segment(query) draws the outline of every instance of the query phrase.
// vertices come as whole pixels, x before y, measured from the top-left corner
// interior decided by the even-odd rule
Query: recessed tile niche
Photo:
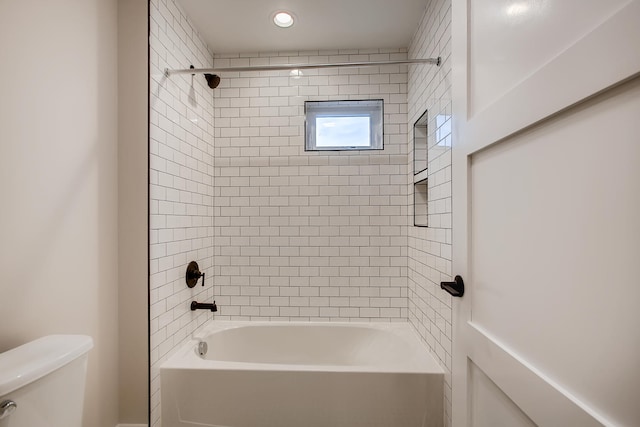
[[[426,110],[415,123],[413,127],[413,136],[414,174],[413,178],[414,188],[414,225],[424,227],[428,226],[428,129],[428,113]]]

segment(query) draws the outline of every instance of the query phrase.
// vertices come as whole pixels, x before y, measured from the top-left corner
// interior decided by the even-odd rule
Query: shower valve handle
[[[202,277],[202,286],[206,285],[205,284],[205,273],[200,271],[198,265],[195,261],[191,261],[188,265],[185,278],[188,287],[193,288],[196,284],[199,278]]]
[[[200,273],[200,271],[198,277],[202,277],[202,286],[206,285],[205,284],[205,274],[204,272]]]

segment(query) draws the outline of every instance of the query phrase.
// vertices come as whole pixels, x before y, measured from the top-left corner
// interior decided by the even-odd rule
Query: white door
[[[454,319],[453,390],[453,426],[550,426],[577,427],[601,425],[640,426],[640,76],[640,0],[453,0],[453,102],[454,108],[453,197],[454,271],[463,277],[466,287],[463,298],[453,298]]]

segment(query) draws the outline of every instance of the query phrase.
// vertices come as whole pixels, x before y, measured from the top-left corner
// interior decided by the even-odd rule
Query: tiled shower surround
[[[436,117],[451,117],[451,0],[431,0],[409,48],[409,58],[441,57],[443,62],[439,68],[410,65],[408,88],[408,123],[412,126],[424,112],[428,110],[428,130],[429,136],[428,161],[429,227],[408,227],[408,319],[413,324],[445,371],[445,397],[444,402],[445,426],[451,425],[452,312],[450,295],[439,288],[440,281],[452,279],[452,231],[451,216],[452,210],[451,187],[451,146],[450,121],[437,126]],[[409,206],[413,203],[412,191],[413,183],[413,135],[409,133],[409,185],[410,189]]]
[[[221,318],[253,320],[404,320],[407,316],[406,280],[407,172],[407,67],[395,65],[363,68],[304,70],[302,75],[290,76],[290,71],[225,74],[219,87],[214,92],[214,178],[215,292]],[[352,99],[384,99],[384,150],[354,151],[305,151],[304,101]],[[253,55],[216,55],[214,63],[217,67],[258,65],[367,61],[406,59],[405,50],[375,50],[362,51],[298,52]]]
[[[430,165],[429,190],[439,201],[429,206],[431,229],[413,228],[412,143],[411,126],[426,107],[445,113],[450,110],[448,49],[450,1],[432,0],[407,54],[407,49],[293,52],[220,55],[211,53],[179,6],[172,0],[151,0],[150,222],[151,257],[151,426],[160,426],[159,365],[213,315],[206,311],[190,312],[189,301],[210,302],[215,298],[219,308],[216,319],[285,320],[411,321],[444,368],[451,369],[451,302],[436,289],[437,282],[451,273],[450,183],[450,155]],[[304,101],[384,99],[384,151],[305,152],[304,146]],[[225,73],[217,90],[210,89],[201,75],[162,76],[164,68],[217,67],[295,63],[378,61],[440,55],[446,60],[440,70],[428,65],[306,70],[300,75],[286,71]],[[184,279],[186,265],[193,259],[207,275],[205,287],[187,288]],[[450,380],[447,376],[446,415],[450,414]]]
[[[195,260],[207,276],[211,277],[214,251],[213,244],[213,99],[204,79],[182,75],[165,78],[163,72],[165,68],[211,67],[212,54],[179,7],[171,0],[153,0],[150,4],[150,163],[150,338],[151,388],[150,399],[151,409],[150,426],[158,426],[160,417],[159,366],[175,348],[191,336],[194,331],[209,319],[210,315],[202,311],[190,312],[189,305],[190,300],[209,301],[213,296],[213,288],[209,284],[189,289],[185,283],[185,270],[189,261]]]

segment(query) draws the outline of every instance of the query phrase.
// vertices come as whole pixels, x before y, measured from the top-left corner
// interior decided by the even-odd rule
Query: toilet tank
[[[80,427],[82,423],[82,415],[88,354],[93,345],[92,337],[81,335],[49,335],[0,354],[0,427]],[[3,413],[2,407],[8,408]]]

